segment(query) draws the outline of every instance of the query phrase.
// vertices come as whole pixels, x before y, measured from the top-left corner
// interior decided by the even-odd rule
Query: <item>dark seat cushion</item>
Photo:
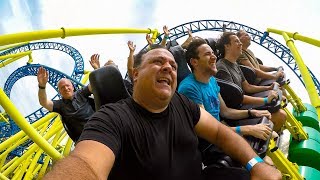
[[[130,97],[130,96],[124,84],[124,82],[122,76],[120,72],[115,66],[109,65],[110,66],[103,67],[96,70],[92,72],[91,73],[89,77],[90,81],[90,84],[92,88],[92,92],[94,96],[96,110],[97,110],[103,105],[109,103],[114,103],[122,99],[124,99]]]

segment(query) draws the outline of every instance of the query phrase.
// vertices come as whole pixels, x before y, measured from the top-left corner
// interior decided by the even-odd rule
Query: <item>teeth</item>
[[[167,79],[165,78],[160,78],[159,81],[165,81],[169,86],[169,82],[171,82]]]

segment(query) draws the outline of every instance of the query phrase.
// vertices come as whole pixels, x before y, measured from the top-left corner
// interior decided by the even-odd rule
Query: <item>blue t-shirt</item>
[[[215,118],[220,121],[219,112],[220,114],[220,102],[218,96],[220,92],[220,88],[217,83],[214,77],[211,77],[209,83],[204,83],[200,82],[195,79],[194,74],[189,74],[180,84],[178,90],[178,92],[186,96],[194,102],[198,104],[202,104],[204,106],[205,110],[209,112]]]

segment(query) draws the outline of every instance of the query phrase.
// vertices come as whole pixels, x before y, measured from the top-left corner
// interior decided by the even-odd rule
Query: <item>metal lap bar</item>
[[[286,82],[283,86],[285,89],[290,95],[290,97],[287,97],[290,102],[296,111],[301,112],[303,112],[307,110],[307,109],[304,105],[301,100],[293,90],[288,84],[288,82]]]

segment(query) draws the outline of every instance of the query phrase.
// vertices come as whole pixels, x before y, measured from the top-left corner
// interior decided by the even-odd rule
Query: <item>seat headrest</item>
[[[177,85],[179,85],[182,80],[192,72],[189,69],[187,62],[186,63],[185,53],[184,49],[179,45],[172,47],[170,47],[169,51],[171,52],[174,57],[175,60],[178,65],[177,76]]]
[[[130,96],[124,84],[122,76],[120,72],[116,67],[112,65],[108,65],[108,66],[103,67],[93,71],[89,76],[90,84],[92,88],[92,92],[94,96],[96,110],[97,110],[103,105],[109,103],[114,103],[122,99],[124,99],[130,97]]]
[[[238,66],[242,69],[241,70],[243,73],[246,79],[249,84],[255,84],[256,77],[256,73],[254,69],[250,67],[242,65],[240,65]]]
[[[207,43],[211,48],[216,56],[217,56],[217,52],[216,41],[214,38],[206,38],[205,40]]]
[[[168,41],[166,45],[166,48],[169,49],[172,47],[177,46],[179,45],[177,41],[175,40],[171,40],[173,41]]]

